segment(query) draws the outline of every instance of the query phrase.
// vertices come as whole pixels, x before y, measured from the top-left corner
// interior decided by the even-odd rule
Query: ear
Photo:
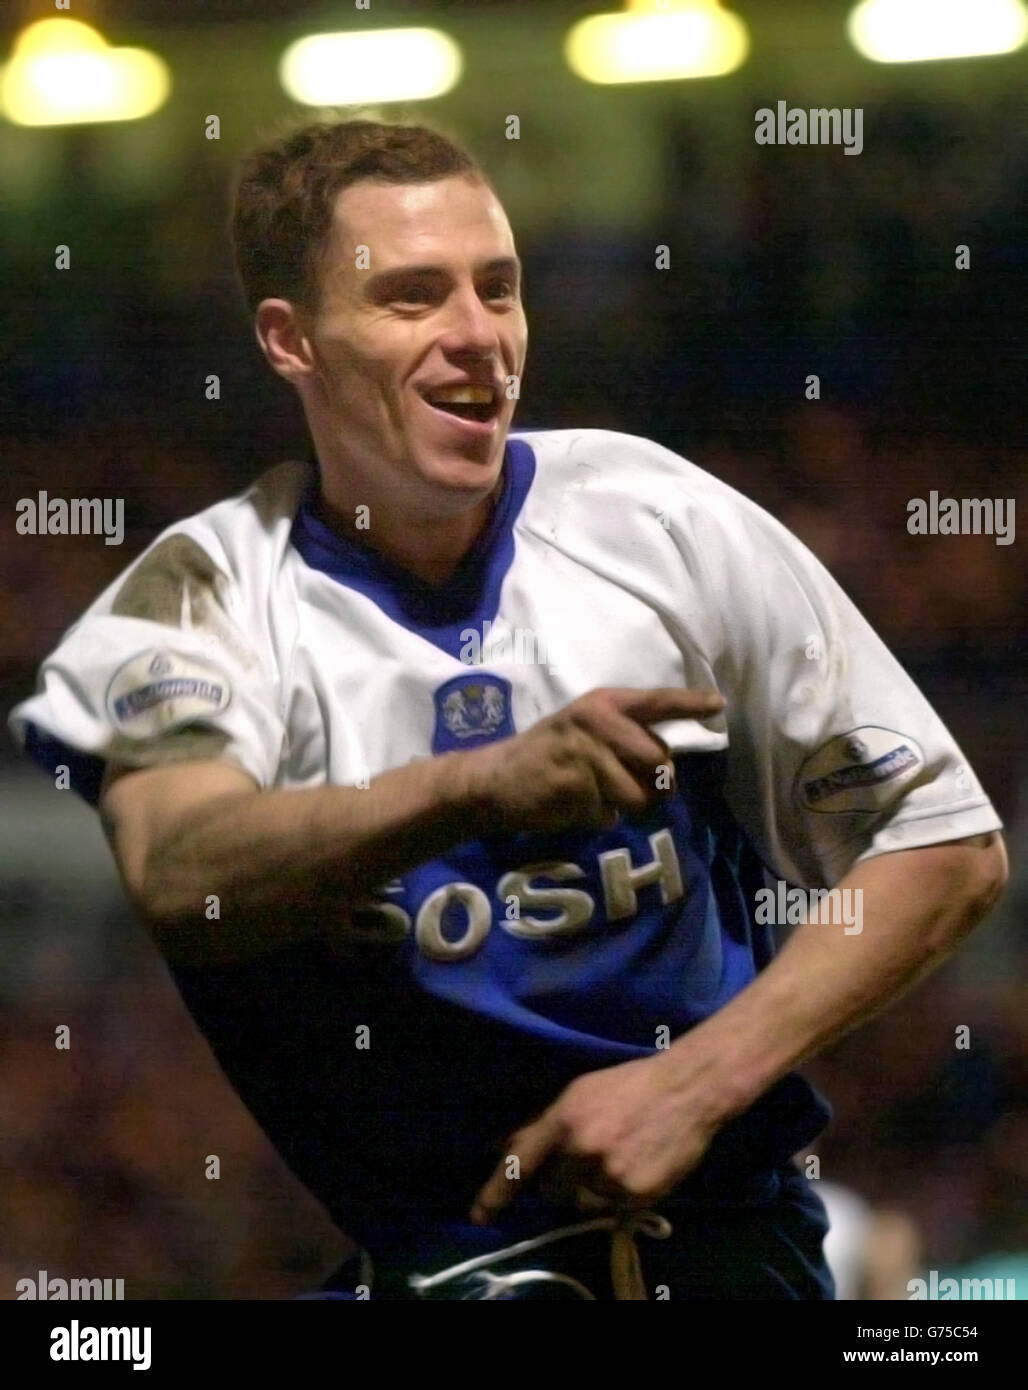
[[[269,364],[275,372],[293,384],[300,378],[311,375],[315,370],[314,353],[296,308],[289,300],[272,298],[261,301],[256,310],[254,326],[259,346]]]

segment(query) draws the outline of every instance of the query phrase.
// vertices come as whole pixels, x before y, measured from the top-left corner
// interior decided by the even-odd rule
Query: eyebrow
[[[365,282],[366,293],[372,294],[398,281],[421,278],[447,279],[451,274],[446,268],[436,265],[412,265],[408,266],[398,266],[378,272]],[[513,275],[520,279],[522,272],[522,264],[519,257],[498,257],[484,263],[476,269],[478,274],[491,274],[505,272]]]

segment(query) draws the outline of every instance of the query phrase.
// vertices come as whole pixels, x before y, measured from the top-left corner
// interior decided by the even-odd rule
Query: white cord
[[[562,1239],[595,1230],[626,1231],[631,1236],[645,1234],[657,1239],[665,1239],[673,1233],[670,1223],[656,1211],[643,1210],[632,1214],[594,1218],[585,1222],[560,1228],[519,1242],[511,1246],[464,1261],[431,1275],[411,1274],[408,1279],[409,1286],[420,1295],[444,1283],[469,1273],[485,1271],[487,1266],[498,1263]],[[503,1288],[537,1279],[568,1284],[576,1289],[582,1297],[595,1301],[595,1296],[579,1282],[567,1276],[547,1271],[523,1271],[508,1275],[481,1274],[489,1291],[482,1296],[482,1300],[496,1298]]]
[[[520,1271],[509,1275],[497,1275],[483,1270],[477,1272],[476,1277],[486,1283],[488,1291],[481,1295],[478,1301],[485,1301],[500,1297],[507,1289],[530,1282],[551,1282],[564,1284],[574,1289],[582,1299],[596,1301],[595,1296],[587,1287],[570,1276],[549,1271],[537,1270]]]

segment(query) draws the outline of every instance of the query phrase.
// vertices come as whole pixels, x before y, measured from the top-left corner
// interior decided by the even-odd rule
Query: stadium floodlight
[[[1021,0],[863,0],[850,14],[846,27],[851,41],[863,56],[880,63],[898,63],[992,55],[1010,52],[1022,46],[1028,36],[1028,14]]]
[[[308,36],[292,44],[283,54],[278,71],[283,90],[296,102],[316,106],[333,106],[428,99],[442,95],[456,86],[464,66],[459,46],[447,35],[435,29],[411,27],[348,33],[327,33]]]
[[[573,25],[565,40],[565,58],[571,70],[585,80],[597,84],[634,83],[726,75],[740,66],[749,52],[749,34],[741,18],[723,9],[718,0],[627,0],[624,12],[590,16]]]
[[[9,60],[0,71],[0,111],[11,122],[26,126],[50,126],[140,119],[153,113],[165,103],[172,85],[168,66],[156,53],[137,48],[110,46],[100,32],[81,21],[57,17],[41,20],[25,28],[15,40]]]

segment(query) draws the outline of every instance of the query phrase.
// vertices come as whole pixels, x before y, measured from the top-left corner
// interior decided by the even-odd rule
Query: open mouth
[[[432,408],[462,421],[485,424],[495,418],[499,411],[500,402],[498,396],[491,388],[472,386],[422,392],[423,398]]]

